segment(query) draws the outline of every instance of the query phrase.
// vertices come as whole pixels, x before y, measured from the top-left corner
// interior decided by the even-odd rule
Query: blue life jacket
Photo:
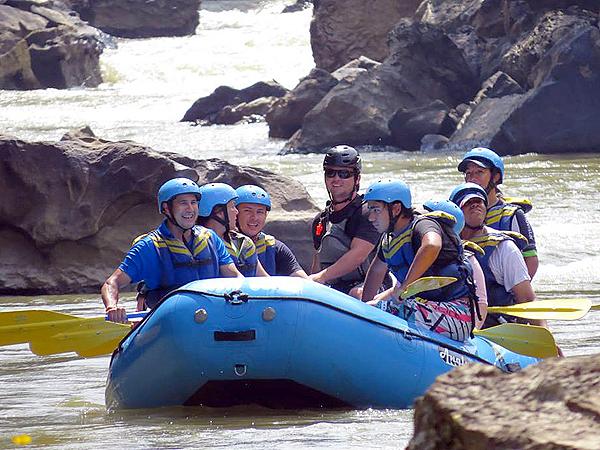
[[[512,220],[517,210],[521,209],[526,213],[530,211],[532,208],[531,202],[526,199],[519,199],[509,198],[510,202],[502,200],[495,205],[488,209],[485,221],[485,225],[498,230],[507,231],[511,231]]]
[[[443,288],[429,291],[421,292],[418,296],[427,300],[440,302],[453,300],[465,297],[472,297],[474,290],[472,285],[472,269],[466,258],[459,238],[453,230],[455,219],[450,215],[440,211],[435,211],[430,213],[417,216],[407,227],[396,233],[387,233],[382,236],[381,245],[382,252],[389,268],[400,283],[404,280],[415,256],[415,252],[412,243],[412,236],[414,227],[420,220],[435,220],[442,227],[442,237],[444,241],[450,240],[456,243],[457,256],[454,261],[442,264],[436,261],[422,276],[433,276],[456,277],[457,281]]]
[[[240,233],[233,231],[229,231],[229,240],[224,240],[227,249],[233,260],[235,265],[242,274],[246,277],[252,277],[256,276],[258,256],[256,252],[256,247],[250,238]]]
[[[527,239],[519,233],[508,231],[498,231],[471,238],[470,240],[478,245],[482,248],[485,254],[474,253],[483,271],[485,277],[487,297],[489,306],[509,306],[515,304],[515,298],[511,291],[506,291],[503,285],[497,282],[489,266],[489,262],[490,258],[500,243],[506,240],[512,240],[520,250],[527,245]],[[488,327],[507,322],[517,322],[518,320],[514,317],[505,315],[489,313],[485,322],[484,327]]]
[[[258,259],[265,270],[269,275],[273,276],[277,274],[276,267],[276,240],[273,236],[260,232],[255,243]]]
[[[192,230],[192,236],[189,247],[182,242],[172,236],[164,221],[160,227],[147,235],[151,240],[158,254],[161,267],[161,282],[159,287],[148,290],[145,301],[149,308],[155,307],[161,298],[169,292],[192,281],[200,279],[216,278],[220,276],[220,270],[213,236],[208,229],[196,225]]]

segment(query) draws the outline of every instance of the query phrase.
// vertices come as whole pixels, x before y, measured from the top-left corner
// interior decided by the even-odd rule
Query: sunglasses
[[[339,170],[335,169],[325,169],[324,173],[327,178],[333,178],[337,175],[340,179],[348,179],[354,176],[355,172],[351,170],[343,169]]]

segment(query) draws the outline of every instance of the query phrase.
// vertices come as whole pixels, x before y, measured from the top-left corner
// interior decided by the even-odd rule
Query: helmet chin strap
[[[330,198],[330,205],[328,206],[332,206],[350,202],[354,199],[355,194],[358,190],[357,180],[359,175],[355,174],[354,179],[354,183],[353,190],[349,196],[346,199],[338,201],[334,200],[329,190],[327,190],[329,198]]]
[[[394,230],[395,226],[401,215],[401,214],[394,216],[392,210],[393,206],[391,203],[387,203],[388,214],[390,219],[390,223],[389,223],[387,232],[391,234]]]
[[[194,226],[187,228],[182,227],[172,216],[170,213],[163,212],[169,222],[170,222],[185,233],[186,231],[191,230]],[[169,212],[171,209],[171,204],[172,203],[168,202],[167,203],[169,207]]]
[[[229,216],[226,206],[223,210],[224,214],[224,218],[223,219],[219,217],[214,213],[214,208],[213,211],[209,217],[210,218],[214,220],[220,224],[225,228],[224,236],[228,238],[228,235],[231,230],[229,223]]]

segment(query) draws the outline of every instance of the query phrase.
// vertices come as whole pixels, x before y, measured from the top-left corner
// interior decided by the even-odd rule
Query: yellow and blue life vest
[[[273,276],[277,274],[276,267],[276,240],[273,236],[260,232],[256,241],[255,240],[256,251],[258,259],[265,270],[268,274]]]
[[[229,240],[225,240],[225,245],[234,262],[235,265],[242,274],[246,277],[252,277],[256,276],[256,273],[258,257],[255,246],[250,238],[240,233],[233,231],[229,231]]]
[[[404,281],[415,256],[412,240],[414,227],[420,220],[435,220],[442,228],[442,239],[451,241],[456,243],[457,258],[453,261],[445,264],[434,263],[422,276],[435,276],[456,277],[457,281],[443,288],[420,293],[419,296],[427,300],[442,302],[470,296],[473,291],[468,285],[472,277],[472,268],[465,258],[464,251],[459,238],[453,230],[455,219],[449,214],[439,211],[429,213],[417,216],[408,226],[396,233],[387,233],[382,236],[381,245],[381,250],[390,270],[400,282]]]
[[[488,209],[485,221],[485,225],[498,230],[506,231],[510,231],[513,217],[519,208],[526,213],[532,209],[532,204],[528,199],[506,198],[497,203],[497,204]]]
[[[161,279],[160,286],[148,291],[145,302],[149,308],[153,308],[165,294],[192,281],[200,279],[215,278],[220,274],[217,254],[211,232],[204,227],[196,226],[192,229],[192,237],[189,247],[179,240],[174,238],[164,222],[161,226],[147,235],[153,244],[158,254],[161,267]]]
[[[500,243],[506,240],[512,240],[520,250],[527,245],[527,239],[522,235],[518,233],[509,231],[496,231],[469,239],[483,249],[484,254],[474,253],[483,271],[485,277],[487,297],[489,306],[509,306],[515,304],[515,298],[511,291],[506,291],[503,285],[499,284],[496,280],[489,266],[489,261],[491,256],[498,247]],[[514,317],[495,314],[488,314],[485,322],[484,327],[488,327],[500,324],[505,321],[517,321]],[[499,321],[501,315],[504,319]]]

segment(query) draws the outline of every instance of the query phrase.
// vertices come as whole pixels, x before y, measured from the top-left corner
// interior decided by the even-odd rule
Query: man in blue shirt
[[[144,281],[147,291],[145,305],[153,309],[166,293],[192,281],[200,279],[223,277],[242,277],[236,268],[222,240],[211,230],[195,225],[198,214],[198,202],[201,196],[199,188],[195,182],[186,178],[175,178],[162,185],[158,194],[158,211],[166,217],[157,229],[138,239],[126,255],[123,261],[102,287],[101,294],[110,321],[127,323],[125,308],[118,306],[119,290],[131,283]]]

